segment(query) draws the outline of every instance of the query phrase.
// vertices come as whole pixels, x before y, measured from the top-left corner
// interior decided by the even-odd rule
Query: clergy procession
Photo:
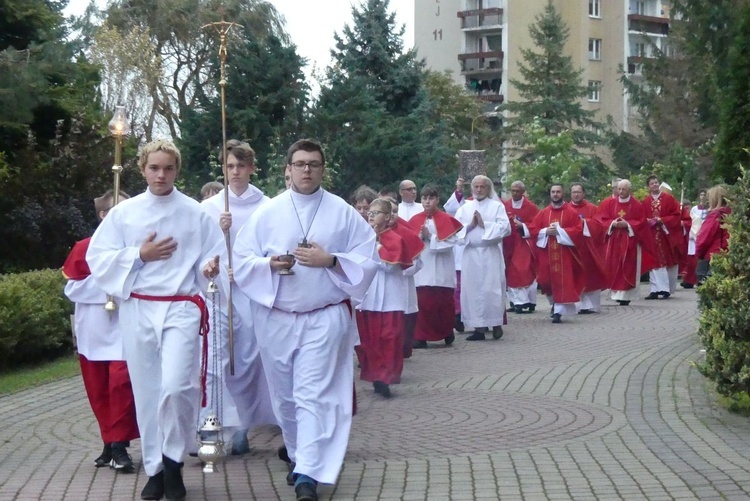
[[[342,470],[353,419],[357,412],[356,377],[371,384],[373,392],[386,400],[399,395],[395,388],[419,350],[524,335],[514,327],[513,315],[547,314],[537,308],[539,295],[547,297],[551,325],[600,312],[602,298],[622,306],[638,300],[668,300],[676,291],[679,274],[684,288],[692,288],[705,278],[705,259],[716,247],[717,224],[701,227],[710,213],[706,199],[723,208],[721,187],[701,191],[696,208],[675,199],[655,175],[648,178],[647,197],[636,200],[630,180],[616,180],[611,195],[595,206],[580,183],[550,185],[548,205],[528,199],[522,179],[511,182],[508,199],[502,200],[489,177],[459,178],[446,199],[439,185],[400,181],[398,198],[363,185],[347,201],[323,189],[326,155],[317,140],[301,139],[289,147],[284,168],[288,188],[271,198],[250,183],[256,168],[254,149],[245,142],[230,139],[220,157],[225,165],[225,184],[198,203],[174,187],[181,168],[181,152],[169,141],[154,141],[141,148],[138,164],[149,188],[135,197],[108,192],[94,202],[101,222],[93,237],[78,243],[65,263],[66,295],[76,303],[76,326],[84,384],[105,446],[93,464],[127,474],[137,469],[126,447],[140,437],[143,467],[148,477],[140,499],[185,499],[188,494],[181,476],[184,461],[194,455],[208,473],[225,452],[237,456],[249,452],[248,433],[259,425],[279,426],[283,440],[277,455],[287,466],[287,481],[298,501],[318,500],[317,483],[334,484]],[[647,275],[651,293],[640,299],[639,282]]]

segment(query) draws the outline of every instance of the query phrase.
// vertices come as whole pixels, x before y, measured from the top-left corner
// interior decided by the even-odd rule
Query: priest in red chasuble
[[[561,315],[576,315],[576,305],[585,286],[584,269],[579,250],[585,245],[583,223],[575,211],[563,200],[563,185],[555,184],[550,187],[551,204],[539,212],[528,227],[537,248],[538,267],[537,272],[537,280],[542,291],[553,302],[552,323],[561,323]]]
[[[511,184],[511,199],[503,202],[510,221],[512,230],[510,235],[503,240],[503,251],[506,267],[506,275],[508,298],[515,313],[534,312],[536,305],[536,293],[537,289],[535,247],[534,242],[530,240],[528,228],[524,229],[524,225],[528,225],[539,212],[538,207],[525,197],[525,184],[520,181],[516,181]]]
[[[579,314],[588,314],[600,312],[601,291],[608,287],[607,270],[604,260],[605,248],[605,230],[599,222],[594,219],[597,212],[597,206],[586,199],[586,191],[582,184],[577,183],[570,186],[570,205],[584,222],[585,246],[579,249],[583,262],[592,264],[592,266],[586,266],[585,274],[586,284],[581,296],[581,301],[577,304]]]
[[[618,182],[618,196],[604,199],[599,206],[595,219],[602,224],[606,232],[605,241],[605,260],[608,273],[608,287],[611,291],[611,298],[621,305],[628,305],[630,301],[638,297],[638,286],[641,274],[650,270],[654,265],[650,252],[652,245],[652,239],[648,227],[642,204],[631,195],[632,185],[629,180],[624,179]]]
[[[680,204],[673,196],[661,189],[660,183],[657,176],[652,175],[647,178],[649,193],[642,202],[646,217],[654,242],[654,257],[657,265],[649,272],[650,292],[646,299],[668,298],[676,289],[680,251],[683,241]]]

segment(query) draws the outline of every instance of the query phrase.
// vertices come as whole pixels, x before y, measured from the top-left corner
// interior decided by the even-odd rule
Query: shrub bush
[[[66,282],[60,271],[51,269],[14,274],[0,275],[0,368],[4,370],[53,358],[62,354],[72,352],[73,344],[71,333],[70,316],[73,312],[73,304],[63,295],[63,289]]]
[[[719,393],[730,396],[743,392],[750,393],[750,288],[748,284],[750,275],[750,176],[743,168],[741,180],[730,190],[729,196],[732,213],[724,218],[730,235],[728,252],[712,256],[711,269],[713,274],[699,289],[701,312],[699,335],[706,349],[706,361],[698,366],[700,371],[715,382]]]

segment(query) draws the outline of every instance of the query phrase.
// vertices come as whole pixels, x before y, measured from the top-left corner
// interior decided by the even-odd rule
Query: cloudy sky
[[[286,29],[297,46],[299,54],[308,60],[306,71],[309,75],[314,64],[321,70],[329,64],[334,32],[341,32],[344,25],[351,23],[351,6],[360,4],[360,0],[270,0],[286,20]],[[408,48],[413,45],[414,0],[390,0],[390,9],[396,12],[398,25],[406,25],[404,46]],[[65,12],[69,16],[83,13],[90,0],[71,0]],[[106,5],[106,0],[96,0],[99,5]]]

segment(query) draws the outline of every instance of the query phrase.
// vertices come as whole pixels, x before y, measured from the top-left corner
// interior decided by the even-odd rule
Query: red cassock
[[[654,249],[655,253],[653,256],[656,260],[656,268],[677,266],[680,260],[680,250],[683,240],[680,205],[675,198],[667,193],[661,193],[656,199],[649,194],[642,202],[646,219],[661,218],[662,224],[654,224],[650,226],[654,242]]]
[[[579,252],[584,263],[591,263],[593,266],[586,266],[585,270],[586,284],[583,292],[588,292],[599,291],[608,288],[609,280],[605,260],[605,244],[606,230],[595,217],[598,209],[596,205],[585,200],[578,204],[570,203],[570,207],[575,210],[579,217],[585,220],[591,237],[585,239],[585,245],[580,248]]]
[[[124,442],[139,438],[133,393],[126,361],[89,360],[83,355],[79,353],[79,360],[83,382],[89,401],[100,428],[103,443]],[[83,280],[90,276],[90,270],[85,258],[91,239],[90,237],[76,243],[67,258],[62,269],[63,276],[69,280]]]
[[[625,291],[635,288],[641,276],[637,275],[638,244],[642,246],[641,274],[654,268],[654,261],[650,253],[652,247],[652,238],[647,224],[643,206],[639,201],[632,197],[626,202],[620,202],[618,197],[609,197],[601,202],[595,218],[602,226],[606,234],[605,239],[605,261],[609,276],[609,283],[608,288],[614,291]],[[609,231],[611,223],[620,217],[631,225],[634,233],[633,238],[629,236],[628,228],[613,228]]]
[[[453,301],[454,289],[449,287],[429,286],[418,286],[417,290],[419,309],[414,335],[414,339],[421,341],[438,341],[443,340],[453,334],[454,316],[454,308]],[[433,221],[435,225],[437,241],[444,241],[456,234],[463,226],[459,221],[442,211],[437,211],[430,216],[422,212],[409,219],[409,223],[415,231],[420,231],[429,216]]]
[[[683,237],[679,251],[680,256],[679,273],[682,277],[683,283],[694,284],[698,281],[695,273],[697,263],[697,259],[695,255],[688,255],[689,237],[692,224],[692,219],[689,211],[686,207],[682,207],[681,216],[681,222]]]
[[[583,234],[583,224],[578,214],[566,203],[565,203],[557,209],[551,205],[540,211],[529,226],[532,241],[536,244],[539,233],[544,231],[553,223],[557,223],[568,235],[576,246],[574,247],[559,244],[556,236],[548,235],[547,246],[542,248],[537,247],[537,280],[543,293],[552,296],[555,303],[574,303],[580,300],[580,295],[585,286],[584,266],[579,250],[585,246],[585,238]]]
[[[539,212],[538,206],[524,197],[521,208],[516,210],[512,206],[512,200],[503,200],[510,223],[513,229],[508,237],[504,238],[502,244],[506,270],[506,282],[508,288],[514,288],[529,287],[537,277],[536,246],[534,241],[522,237],[519,231],[515,229],[514,221],[519,220],[528,226]]]
[[[357,324],[360,336],[360,345],[356,346],[355,350],[361,366],[360,379],[371,382],[380,381],[388,384],[399,383],[403,368],[404,318],[404,311],[379,311],[357,310],[356,315]],[[380,259],[387,264],[400,265],[401,269],[407,269],[414,264],[403,238],[393,231],[388,229],[378,235],[380,245],[378,251]],[[388,273],[383,270],[379,270],[378,274]],[[375,281],[380,280],[376,275]]]

